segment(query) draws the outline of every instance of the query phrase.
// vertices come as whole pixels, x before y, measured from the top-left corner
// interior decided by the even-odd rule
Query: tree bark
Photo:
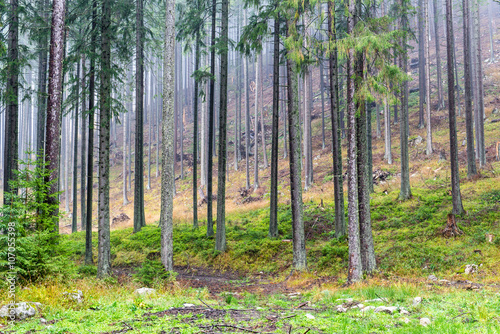
[[[259,119],[258,115],[259,105],[259,79],[260,74],[259,68],[260,68],[259,64],[261,61],[261,54],[259,53],[256,57],[257,61],[255,65],[255,92],[254,125],[254,183],[253,187],[255,192],[259,187],[259,170],[258,147],[258,135],[259,133],[258,128],[259,124],[258,119]]]
[[[196,78],[193,83],[194,84],[193,105],[193,183],[192,187],[193,193],[193,227],[196,228],[198,227],[198,202],[197,198],[198,184],[198,174],[197,167],[198,163],[197,159],[198,155],[198,112],[199,92],[198,94],[199,84]],[[195,72],[199,70],[200,58],[200,43],[201,45],[200,34],[198,30],[195,37]]]
[[[44,30],[40,35],[38,46],[39,47],[38,56],[38,90],[37,103],[38,107],[37,122],[37,136],[36,153],[39,155],[43,155],[45,140],[46,107],[47,98],[46,94],[47,90],[47,64],[48,52],[47,54],[48,35]],[[42,20],[48,25],[48,17],[49,11],[47,10],[48,4],[48,0],[39,0],[39,8]]]
[[[86,96],[85,92],[86,88],[86,61],[85,54],[82,54],[82,79],[81,83],[82,89],[81,88],[82,93],[81,116],[82,120],[81,121],[82,134],[81,135],[81,181],[80,188],[81,222],[81,229],[82,231],[86,229],[86,181],[87,177],[86,170],[87,166],[86,162],[87,148],[86,144],[87,142],[87,132],[88,124],[87,126],[86,107]]]
[[[226,175],[227,145],[226,141],[227,135],[227,85],[228,81],[227,77],[228,71],[228,31],[229,9],[229,0],[222,0],[221,23],[221,33],[220,35],[222,46],[220,54],[220,100],[219,123],[219,154],[218,167],[217,220],[217,228],[216,235],[215,250],[223,252],[226,250],[225,215],[225,192]]]
[[[435,42],[436,64],[437,78],[438,100],[438,110],[442,109],[445,105],[444,102],[444,98],[442,80],[442,73],[440,53],[440,40],[439,31],[440,31],[439,27],[438,8],[438,0],[433,0],[434,18]]]
[[[425,58],[424,41],[425,37],[424,28],[424,7],[423,0],[418,0],[418,35],[419,69],[419,121],[418,128],[421,129],[425,126],[424,121],[424,105],[427,87],[426,86],[425,64],[426,60]]]
[[[391,138],[390,117],[390,106],[389,106],[387,97],[385,97],[384,106],[384,132],[385,148],[385,152],[384,159],[386,159],[388,163],[388,164],[392,164],[391,143]]]
[[[452,213],[458,216],[464,212],[461,197],[459,179],[458,156],[458,149],[456,129],[455,100],[455,96],[453,88],[455,83],[454,72],[452,66],[454,63],[453,41],[454,39],[452,9],[452,0],[446,0],[446,14],[447,36],[447,50],[448,82],[448,96],[449,120],[450,142],[451,183],[452,191],[453,210]]]
[[[78,164],[78,132],[79,108],[80,86],[80,58],[77,62],[76,85],[76,96],[74,118],[74,123],[73,162],[73,174],[72,178],[73,184],[73,198],[72,221],[72,233],[77,232],[77,220],[78,216],[77,211],[77,186]]]
[[[426,111],[427,127],[426,154],[430,156],[433,152],[432,145],[432,135],[431,112],[431,106],[430,93],[431,89],[430,80],[430,63],[429,40],[429,14],[428,9],[429,5],[428,0],[424,0],[424,40],[425,62],[426,88]],[[439,99],[439,91],[438,93],[438,101]]]
[[[175,0],[167,0],[166,5],[165,36],[164,54],[163,89],[162,145],[161,194],[161,211],[160,215],[161,237],[161,259],[166,271],[173,271],[173,220],[174,170],[175,163],[174,148],[174,113],[175,69]]]
[[[216,11],[217,5],[216,0],[212,0],[211,42],[211,48],[210,71],[211,74],[209,98],[209,122],[208,145],[208,158],[207,191],[207,236],[209,237],[214,235],[213,222],[213,203],[212,199],[213,187],[213,155],[215,142],[214,137],[214,127],[215,99],[215,54],[216,32]]]
[[[478,94],[477,102],[476,133],[476,142],[478,143],[478,147],[479,167],[482,168],[486,165],[486,158],[484,136],[484,95],[483,80],[482,57],[481,39],[480,24],[479,17],[480,19],[480,3],[476,0],[477,16],[476,14],[477,20],[475,24],[476,28],[476,32],[477,50],[476,55],[477,59],[476,74],[476,79]]]

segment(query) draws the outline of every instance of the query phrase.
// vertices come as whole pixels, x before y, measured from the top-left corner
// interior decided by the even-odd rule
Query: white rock
[[[347,298],[345,299],[337,299],[337,301],[343,301],[347,303],[349,303],[353,302],[354,299],[352,298]]]
[[[337,305],[336,307],[336,311],[340,313],[348,312],[346,311],[348,310],[341,305]]]
[[[365,300],[365,303],[377,302],[381,302],[384,301],[384,300],[380,298],[376,298],[376,299]]]
[[[415,138],[415,145],[418,145],[422,143],[423,139],[421,136],[417,136],[417,138]]]
[[[47,322],[47,320],[43,318],[41,318],[40,321],[42,324],[46,324]]]
[[[70,299],[79,303],[81,303],[83,299],[83,292],[80,290],[73,290],[75,291],[67,292],[63,292],[63,295]]]
[[[41,304],[37,302],[19,302],[21,303],[10,304],[4,305],[0,310],[0,317],[14,317],[17,319],[25,319],[33,316],[37,313],[37,308],[41,307]]]
[[[375,308],[374,312],[377,313],[384,312],[390,314],[394,313],[397,309],[397,307],[393,306],[385,307],[387,306],[380,306],[376,308]]]
[[[408,311],[405,309],[401,309],[400,312],[400,314],[405,315],[409,315],[410,314],[409,311]]]
[[[315,317],[311,314],[307,313],[305,316],[309,319],[315,319]]]
[[[195,307],[195,305],[193,304],[188,303],[184,303],[183,306],[184,308],[188,308]]]
[[[403,317],[403,322],[407,324],[410,323],[410,319],[406,317],[404,319]]]
[[[471,274],[477,272],[478,268],[479,267],[475,264],[469,264],[465,266],[465,274]]]
[[[415,297],[413,300],[413,306],[415,306],[419,305],[422,301],[422,297]]]
[[[436,276],[432,274],[428,276],[428,280],[435,281],[437,281],[438,280]]]
[[[140,288],[136,290],[135,289],[135,294],[141,296],[146,296],[156,294],[156,290],[155,289],[143,287],[144,288]]]
[[[375,306],[367,306],[365,307],[360,311],[364,313],[365,312],[367,312],[375,309]]]
[[[450,281],[445,279],[441,279],[440,278],[439,283],[443,284],[447,284],[451,282]]]
[[[431,322],[429,318],[421,318],[420,321],[420,325],[425,326],[425,327],[431,324]]]

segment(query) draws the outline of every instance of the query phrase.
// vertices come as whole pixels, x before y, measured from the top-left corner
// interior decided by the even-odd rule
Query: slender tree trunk
[[[425,57],[424,42],[425,36],[424,29],[424,7],[423,0],[418,0],[418,35],[419,67],[419,121],[418,128],[420,129],[425,126],[424,121],[424,105],[427,87],[426,86],[425,64],[426,60]]]
[[[227,142],[226,144],[227,132],[227,87],[228,81],[227,77],[228,71],[228,28],[229,6],[229,0],[222,0],[221,23],[221,52],[220,57],[221,61],[220,82],[220,101],[219,124],[219,154],[218,167],[217,222],[217,230],[216,235],[215,250],[223,252],[226,250],[225,215],[225,201],[226,193],[225,188],[226,178]]]
[[[488,0],[487,8],[488,16],[489,37],[490,45],[490,57],[489,61],[490,63],[494,63],[495,59],[494,47],[493,26],[493,22],[492,13],[494,10],[493,6],[493,2],[490,0]]]
[[[452,193],[453,209],[452,213],[458,215],[463,213],[464,211],[461,199],[460,186],[459,182],[458,149],[456,129],[455,100],[455,95],[453,89],[455,81],[454,74],[452,66],[454,62],[453,44],[454,36],[452,20],[453,20],[452,13],[452,0],[446,0],[446,14],[447,36],[447,43],[448,89],[449,126],[450,136],[450,151],[451,173],[451,181]],[[465,3],[468,0],[464,0]]]
[[[73,198],[72,221],[72,233],[77,232],[77,186],[78,164],[78,132],[79,108],[80,86],[80,58],[77,62],[76,85],[76,103],[74,115],[74,138],[73,163],[73,174],[72,178],[73,184]]]
[[[258,128],[258,124],[259,96],[259,85],[260,81],[259,77],[260,73],[259,68],[259,64],[261,61],[261,54],[258,54],[256,58],[257,60],[255,67],[255,106],[254,111],[255,109],[254,116],[254,187],[254,191],[259,188],[259,170],[258,147],[258,135],[259,133]]]
[[[388,164],[392,164],[391,143],[391,138],[390,117],[390,106],[389,106],[387,97],[385,97],[384,106],[384,132],[385,148],[385,152],[384,159],[386,159],[388,163]]]
[[[441,73],[442,67],[441,69],[440,46],[439,26],[438,7],[438,0],[433,0],[434,18],[435,41],[436,61],[437,80],[438,98],[438,110],[442,109],[445,105],[444,102],[444,98],[442,81],[443,81]]]
[[[274,39],[273,41],[274,45],[273,56],[273,83],[272,128],[272,140],[271,163],[271,178],[270,201],[270,213],[269,238],[276,238],[278,235],[278,219],[277,215],[278,201],[278,143],[279,121],[279,100],[280,96],[279,91],[280,90],[279,83],[279,59],[280,61],[279,53],[280,49],[279,40],[280,17],[279,13],[274,18],[274,30],[273,35]]]
[[[38,54],[38,90],[37,103],[38,107],[37,120],[37,134],[36,153],[43,156],[43,153],[45,142],[46,105],[47,99],[46,93],[47,91],[47,61],[48,55],[47,50],[48,38],[47,40],[48,33],[42,30],[38,45],[39,49]],[[47,0],[39,0],[39,9],[44,23],[48,23],[48,15],[49,11],[47,9],[48,5]]]
[[[244,75],[245,97],[245,153],[246,175],[246,190],[250,189],[250,170],[249,165],[250,143],[250,108],[249,85],[249,78],[248,63],[248,59],[246,56],[243,61],[244,61]],[[244,11],[244,25],[248,24],[247,23],[247,13],[248,12]]]
[[[86,145],[87,141],[87,132],[88,124],[87,126],[86,107],[86,92],[85,94],[86,86],[86,61],[85,54],[82,54],[82,79],[81,83],[82,89],[81,88],[82,94],[81,115],[82,119],[81,124],[82,131],[81,142],[81,182],[80,186],[81,220],[81,229],[82,231],[86,229],[86,186],[87,176],[86,171],[87,166],[86,161],[87,149]]]
[[[161,212],[160,216],[161,236],[161,259],[166,271],[173,271],[173,220],[174,170],[175,163],[174,148],[174,113],[175,69],[175,0],[167,0],[166,5],[165,38],[164,53],[163,91],[162,144],[162,163],[161,176],[162,180],[161,185]]]
[[[401,114],[400,137],[401,161],[401,187],[399,197],[400,200],[406,200],[412,197],[410,185],[409,170],[408,134],[408,128],[407,124],[409,123],[408,106],[408,81],[405,80],[402,85],[401,100]],[[401,20],[401,26],[404,34],[401,43],[404,47],[407,43],[407,34],[409,33],[408,20],[408,5],[406,0],[400,0],[403,13]],[[400,66],[405,74],[408,72],[408,53],[406,47],[404,51],[399,57],[400,59]]]
[[[324,90],[324,67],[323,60],[321,59],[319,64],[320,72],[320,87],[321,107],[321,117],[322,125],[321,123],[322,131],[322,149],[326,148],[325,147],[325,111]],[[323,55],[320,56],[323,57]]]
[[[18,121],[19,107],[18,103],[19,87],[19,73],[18,46],[19,34],[18,30],[19,18],[18,0],[11,0],[10,3],[8,35],[8,43],[7,80],[5,94],[6,111],[5,115],[5,145],[4,154],[3,177],[4,205],[9,205],[9,199],[5,194],[9,193],[14,195],[17,194],[17,188],[11,187],[10,182],[14,180],[16,176],[14,172],[18,170]],[[53,142],[50,143],[51,155],[46,152],[47,158],[50,159],[50,167],[52,171],[49,180],[56,180],[58,176],[59,162],[58,156],[59,140],[59,119],[55,119],[55,115],[50,115],[52,122],[58,122],[54,124],[50,124],[51,128],[50,138]],[[59,36],[52,32],[51,37],[51,51],[58,52],[57,45],[52,48],[52,39]],[[60,102],[60,97],[55,96],[49,97],[49,101],[53,103]],[[55,2],[63,9],[62,17],[64,20],[64,2],[60,0]],[[57,192],[57,182],[52,186],[50,190],[51,195]],[[53,105],[48,107],[51,112],[56,112]],[[48,202],[53,203],[56,198],[50,197]],[[57,63],[51,64],[50,70],[54,71],[54,67]],[[52,78],[51,82],[57,84],[57,79]],[[55,53],[51,56],[51,60],[54,61]],[[54,223],[58,224],[59,219],[54,219]],[[51,94],[55,94],[52,86]],[[58,232],[58,225],[55,226]],[[53,150],[57,149],[57,153]]]
[[[185,64],[183,69],[182,61],[183,57],[182,52],[179,58],[180,75],[180,104],[179,102],[180,110],[179,108],[180,114],[180,171],[180,179],[183,180],[184,178],[184,156],[183,152],[184,144],[183,146],[184,138],[184,125],[185,127],[184,116],[185,118],[184,111],[185,111],[184,107],[186,104],[184,98],[188,94],[184,94],[184,82],[186,82],[184,79],[184,72],[187,72],[186,66]]]
[[[198,198],[197,200],[198,182],[197,160],[198,154],[198,112],[199,92],[198,94],[199,84],[196,78],[193,83],[194,84],[193,105],[193,183],[192,187],[193,193],[193,227],[196,228],[198,227]],[[195,39],[195,72],[199,70],[200,56],[200,46],[201,42],[199,32],[197,32]]]
[[[263,158],[264,168],[267,169],[269,165],[267,156],[266,143],[265,131],[264,118],[264,99],[263,88],[264,84],[263,63],[263,58],[261,54],[261,60],[259,66],[260,88],[260,96],[261,106],[260,110],[261,120],[261,137],[263,153]]]
[[[338,62],[337,48],[331,50],[329,58],[330,86],[330,104],[332,128],[333,165],[334,182],[335,216],[335,236],[338,238],[346,234],[345,212],[344,203],[343,182],[341,144],[341,135],[339,115],[339,109]],[[337,40],[336,32],[335,3],[332,1],[328,1],[328,28],[330,44]]]
[[[311,147],[311,101],[312,97],[310,94],[310,81],[309,79],[311,75],[309,67],[306,65],[304,68],[304,78],[303,82],[304,86],[303,88],[304,92],[304,104],[303,102],[304,110],[303,135],[304,159],[304,172],[305,176],[304,187],[304,191],[306,191],[310,188],[312,181],[311,161],[312,155],[310,151]],[[307,40],[309,36],[307,28],[306,28],[304,34],[304,46],[307,50],[309,46]],[[308,15],[304,13],[304,27],[306,27],[309,25]]]
[[[146,112],[147,115],[149,112],[148,127],[148,169],[147,174],[148,178],[146,190],[151,190],[151,154],[152,136],[153,128],[152,130],[153,116],[153,96],[152,98],[154,88],[153,77],[152,69],[150,69],[149,74],[148,100],[148,109]]]
[[[288,53],[287,58],[287,79],[288,101],[289,142],[290,148],[289,152],[290,176],[291,207],[292,215],[293,255],[293,265],[295,270],[306,270],[307,266],[303,212],[302,190],[301,177],[301,162],[300,133],[300,117],[298,95],[299,97],[298,86],[298,80],[296,72],[298,66]],[[289,38],[297,39],[297,33],[296,28],[298,16],[293,8],[287,12],[288,17],[286,22],[287,36]]]
[[[144,113],[143,107],[144,103],[143,99],[144,95],[144,73],[143,50],[144,45],[143,30],[143,0],[136,0],[136,75],[136,114],[135,162],[134,195],[134,233],[140,231],[142,227],[146,225],[144,206],[144,196],[143,153],[143,133],[144,123],[143,119]]]
[[[94,120],[95,110],[95,60],[93,56],[90,59],[89,84],[89,128],[87,170],[87,201],[86,224],[86,237],[85,260],[85,265],[90,265],[93,263],[92,244],[92,225],[93,181],[94,151],[94,128],[95,124]],[[92,23],[91,40],[90,45],[92,54],[94,54],[96,50],[97,36],[97,0],[92,0]]]
[[[102,278],[108,276],[111,271],[110,246],[110,214],[109,191],[110,184],[109,179],[109,165],[111,102],[111,51],[110,47],[112,30],[111,32],[111,26],[112,0],[103,0],[102,5],[101,42],[101,65],[100,82],[99,143],[99,183],[98,187],[99,191],[98,202],[98,260],[97,277]]]
[[[477,104],[476,138],[478,145],[479,168],[483,168],[486,164],[486,158],[484,138],[484,95],[483,80],[482,57],[481,39],[480,14],[480,4],[478,0],[476,0],[477,16],[477,20],[475,24],[476,28],[477,51],[476,54],[477,58],[476,75],[477,79],[476,80],[478,93]]]
[[[431,89],[430,80],[430,63],[429,40],[429,14],[428,9],[429,5],[428,0],[424,0],[424,40],[425,62],[426,88],[426,111],[427,127],[426,154],[430,156],[433,152],[432,143],[432,135],[431,112],[431,104],[430,93]],[[441,102],[439,99],[439,91],[438,96],[439,103]],[[438,85],[439,88],[439,82]]]
[[[464,75],[465,97],[466,134],[467,138],[467,174],[469,178],[477,174],[476,163],[475,161],[473,125],[472,102],[472,89],[471,52],[470,29],[470,19],[469,0],[463,0],[462,4],[463,12],[464,47]],[[451,113],[450,111],[450,130],[451,128]]]
[[[209,100],[209,130],[208,137],[209,141],[208,146],[208,158],[207,191],[207,236],[214,236],[213,221],[213,204],[212,200],[213,184],[213,155],[215,142],[214,137],[214,130],[215,96],[215,82],[213,78],[215,77],[215,54],[216,32],[216,11],[217,5],[216,0],[212,0],[212,5],[211,39],[211,53],[210,72],[211,74]]]

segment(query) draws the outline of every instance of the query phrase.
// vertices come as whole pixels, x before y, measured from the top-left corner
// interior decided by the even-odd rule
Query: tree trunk
[[[307,266],[303,211],[301,175],[301,168],[300,127],[300,117],[298,95],[298,80],[296,72],[298,66],[288,53],[287,58],[287,79],[288,101],[289,142],[290,185],[291,199],[292,223],[293,247],[293,263],[294,269],[301,271],[306,270]],[[286,22],[287,36],[289,38],[297,39],[296,25],[299,16],[293,8],[287,12],[288,17]]]
[[[143,51],[144,43],[143,8],[143,0],[136,0],[136,86],[136,122],[135,126],[136,130],[135,145],[135,161],[134,194],[134,233],[140,231],[142,227],[146,225],[144,206],[144,201],[143,148],[143,134],[144,122],[143,120],[144,112],[143,108],[144,104],[144,70]]]
[[[344,203],[343,182],[341,144],[341,135],[339,115],[339,109],[338,64],[338,59],[337,48],[330,51],[329,60],[330,86],[330,105],[332,128],[333,165],[334,183],[335,215],[335,236],[338,238],[346,234],[345,212]],[[337,38],[336,33],[335,6],[335,2],[328,1],[328,30],[330,43],[335,42]]]
[[[310,73],[309,66],[305,65],[304,68],[304,81],[303,79],[304,87],[303,86],[304,94],[304,104],[303,102],[304,110],[303,135],[304,159],[304,173],[305,177],[304,186],[304,191],[306,191],[310,188],[312,181],[312,174],[311,167],[312,163],[311,144],[311,101],[312,97],[310,94],[310,81],[309,79],[311,75]],[[308,49],[309,46],[307,40],[309,36],[307,28],[305,28],[304,35],[304,48]],[[309,24],[308,15],[304,13],[304,27],[307,27]]]
[[[212,5],[211,39],[211,48],[210,71],[211,74],[209,98],[209,112],[208,155],[207,194],[207,236],[209,237],[214,235],[213,222],[213,203],[212,199],[213,187],[213,156],[215,140],[214,139],[214,124],[215,102],[215,54],[216,32],[216,13],[217,5],[216,0],[212,0]]]
[[[87,166],[86,165],[87,145],[86,147],[87,139],[87,128],[88,128],[86,116],[86,93],[85,95],[86,87],[86,61],[85,54],[82,54],[82,79],[81,83],[82,89],[81,88],[82,93],[81,116],[82,117],[81,124],[82,131],[81,138],[81,174],[80,195],[81,217],[81,229],[82,231],[86,229],[86,177],[87,179],[86,170]]]
[[[175,82],[174,83],[175,68],[175,0],[167,0],[166,5],[165,38],[164,53],[163,89],[162,132],[162,149],[161,190],[161,211],[160,215],[161,237],[161,259],[166,271],[173,271],[173,220],[174,170],[175,163],[174,148],[174,116]]]
[[[447,43],[448,89],[449,126],[450,136],[450,152],[451,174],[452,199],[453,203],[453,209],[452,213],[456,215],[462,214],[464,211],[461,199],[460,186],[459,182],[458,149],[456,129],[455,101],[455,97],[453,89],[455,81],[453,67],[454,61],[453,44],[454,36],[452,20],[452,0],[446,0],[446,13],[447,35]],[[469,0],[464,0],[464,5],[467,1]],[[464,10],[466,9],[465,5]]]
[[[193,83],[194,84],[193,105],[193,182],[192,186],[193,194],[193,229],[198,227],[198,202],[197,198],[198,184],[198,174],[197,167],[198,163],[197,159],[198,155],[198,112],[199,92],[198,94],[199,84],[196,78]],[[200,46],[201,42],[199,32],[197,32],[195,39],[195,66],[194,70],[195,72],[199,70],[200,58]]]
[[[110,46],[112,34],[111,27],[111,17],[112,7],[111,0],[103,0],[102,5],[101,44],[101,56],[100,91],[100,109],[99,116],[100,120],[99,133],[99,173],[98,187],[99,191],[98,200],[98,260],[97,277],[102,278],[111,274],[110,244],[110,214],[109,191],[110,186],[109,177],[110,122],[111,116],[111,51]]]
[[[276,238],[278,235],[278,219],[277,215],[278,201],[278,143],[279,121],[279,100],[280,96],[279,92],[280,88],[279,83],[279,60],[280,43],[279,39],[280,17],[279,12],[274,18],[274,30],[273,35],[274,39],[273,62],[273,89],[272,122],[272,140],[271,163],[271,178],[270,201],[270,211],[269,238]]]
[[[245,100],[245,147],[246,181],[246,190],[250,189],[250,170],[249,165],[250,143],[250,107],[249,86],[248,59],[246,56],[243,61],[244,71]],[[248,24],[247,23],[247,11],[244,11],[244,25]]]
[[[401,161],[401,187],[399,197],[400,200],[406,200],[412,197],[410,186],[409,169],[408,135],[408,125],[409,121],[408,108],[408,81],[405,80],[402,85],[401,100],[401,114],[400,137]],[[403,13],[401,20],[401,27],[404,34],[401,43],[404,47],[407,43],[407,34],[409,33],[408,18],[406,13],[408,9],[408,5],[405,0],[400,0]],[[404,53],[399,56],[400,66],[405,74],[408,72],[408,52],[405,47]]]
[[[473,125],[472,102],[472,88],[471,53],[470,28],[470,17],[469,0],[463,0],[462,4],[463,12],[464,49],[464,76],[465,98],[466,133],[467,139],[467,174],[469,178],[477,174],[476,163],[475,161]],[[450,130],[451,130],[451,122],[450,118]],[[451,119],[451,110],[450,112],[450,117]]]
[[[424,42],[425,36],[424,29],[424,7],[423,0],[418,0],[418,36],[419,70],[419,121],[418,128],[421,129],[425,126],[424,121],[424,105],[427,87],[426,86],[425,64],[426,60],[425,57]]]
[[[490,46],[490,57],[489,61],[490,63],[494,63],[495,59],[494,47],[493,26],[493,22],[492,13],[494,9],[493,6],[493,2],[489,0],[488,1],[487,7],[488,17],[489,36]]]
[[[260,68],[259,64],[261,61],[261,54],[258,54],[256,58],[257,60],[255,67],[255,106],[254,111],[255,109],[254,116],[254,187],[254,191],[259,188],[259,170],[258,147],[258,133],[259,135],[258,127],[258,123],[259,97],[259,93],[258,95],[259,89],[260,80],[259,78],[260,74],[259,68]]]
[[[151,151],[152,139],[153,107],[153,102],[154,88],[152,68],[149,71],[149,78],[148,97],[148,101],[146,114],[149,114],[148,125],[148,166],[147,177],[148,179],[146,189],[149,190],[151,189]]]
[[[89,129],[88,148],[87,171],[87,201],[86,224],[86,237],[85,260],[85,265],[90,265],[93,263],[92,244],[92,225],[93,181],[94,149],[94,128],[95,124],[94,120],[95,110],[95,60],[93,56],[90,59],[89,84]],[[92,0],[92,29],[90,46],[92,54],[96,53],[97,33],[97,0]]]
[[[477,16],[477,21],[475,22],[476,30],[477,51],[476,54],[477,59],[476,74],[476,80],[478,92],[476,114],[477,112],[476,123],[476,139],[478,146],[479,167],[482,168],[486,165],[486,158],[484,138],[484,95],[483,80],[482,57],[481,39],[480,24],[479,20],[480,18],[480,6],[479,1],[476,0]]]
[[[386,159],[388,163],[388,164],[392,164],[391,143],[391,139],[390,118],[390,105],[389,107],[387,96],[385,97],[384,106],[384,132],[385,148],[385,152],[384,159]]]
[[[78,126],[79,114],[78,116],[79,108],[80,86],[80,62],[79,58],[77,62],[76,85],[76,96],[74,118],[74,138],[73,161],[73,174],[72,178],[73,184],[73,198],[72,221],[72,233],[77,232],[77,186],[78,164]]]
[[[430,93],[431,89],[430,80],[430,63],[429,40],[429,14],[428,9],[429,5],[428,0],[424,0],[424,40],[425,62],[426,88],[426,111],[427,127],[426,154],[430,156],[433,152],[432,145],[432,135],[431,112],[431,104]],[[439,91],[438,94],[438,103],[440,103],[439,96]],[[439,82],[438,85],[439,88]]]
[[[220,100],[219,123],[219,154],[218,167],[217,220],[217,230],[216,235],[215,250],[223,252],[226,250],[225,215],[225,201],[226,193],[225,188],[226,178],[227,142],[226,144],[227,132],[227,85],[228,81],[227,77],[228,69],[228,28],[229,6],[229,0],[222,0],[221,23],[221,48],[220,59],[221,63],[220,74]]]
[[[48,52],[47,54],[48,35],[46,31],[40,32],[40,38],[38,44],[39,49],[38,54],[38,90],[37,103],[38,107],[37,120],[37,133],[36,154],[43,155],[45,140],[46,107],[47,98],[46,96],[47,86],[47,64]],[[47,10],[48,4],[48,0],[39,0],[39,9],[44,23],[47,24],[49,11]]]
[[[18,103],[19,87],[19,71],[18,48],[19,33],[18,30],[19,19],[18,6],[18,0],[11,0],[10,3],[8,35],[8,42],[7,81],[5,91],[5,101],[6,105],[5,120],[5,145],[4,154],[3,177],[4,205],[9,205],[9,199],[5,194],[9,193],[15,195],[17,194],[17,188],[11,186],[10,182],[14,180],[16,176],[14,172],[18,170],[18,121],[19,107]],[[51,115],[51,122],[57,122],[51,125],[50,139],[54,142],[50,142],[51,155],[46,154],[50,161],[50,167],[54,168],[49,180],[56,180],[58,176],[59,164],[58,152],[59,146],[59,119],[54,118],[60,114]],[[51,51],[57,52],[59,45],[52,46],[54,42],[52,41],[54,32],[51,33]],[[60,97],[56,96],[49,97],[49,101],[60,104]],[[57,192],[57,182],[52,186],[50,190],[51,195]],[[63,9],[62,17],[64,18],[64,5],[60,0],[55,3]],[[49,196],[49,203],[54,203],[55,198]],[[51,60],[54,62],[56,54],[51,55]],[[50,111],[55,113],[54,106],[50,106]],[[50,70],[54,71],[54,65],[58,64],[51,64]],[[52,86],[51,94],[55,94]],[[58,220],[55,219],[54,223],[58,224]],[[54,84],[54,78],[50,81]],[[57,224],[55,229],[59,230]],[[58,73],[60,78],[62,73]],[[62,35],[62,28],[60,32]]]
[[[259,66],[260,88],[260,96],[261,106],[260,110],[261,122],[261,137],[263,154],[263,158],[264,168],[267,169],[269,165],[268,162],[266,147],[266,143],[264,119],[264,99],[263,88],[264,84],[263,63],[263,58],[261,54],[261,60]]]
[[[445,105],[444,102],[444,98],[442,80],[441,70],[440,45],[439,27],[438,8],[438,0],[433,0],[434,18],[435,42],[436,64],[437,78],[438,100],[438,110],[442,109]]]

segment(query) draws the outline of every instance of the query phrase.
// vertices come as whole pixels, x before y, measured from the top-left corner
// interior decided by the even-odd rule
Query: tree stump
[[[456,223],[455,215],[450,213],[448,216],[446,227],[442,230],[442,235],[445,237],[455,237],[460,235],[463,234],[463,230],[462,232],[458,227]]]

